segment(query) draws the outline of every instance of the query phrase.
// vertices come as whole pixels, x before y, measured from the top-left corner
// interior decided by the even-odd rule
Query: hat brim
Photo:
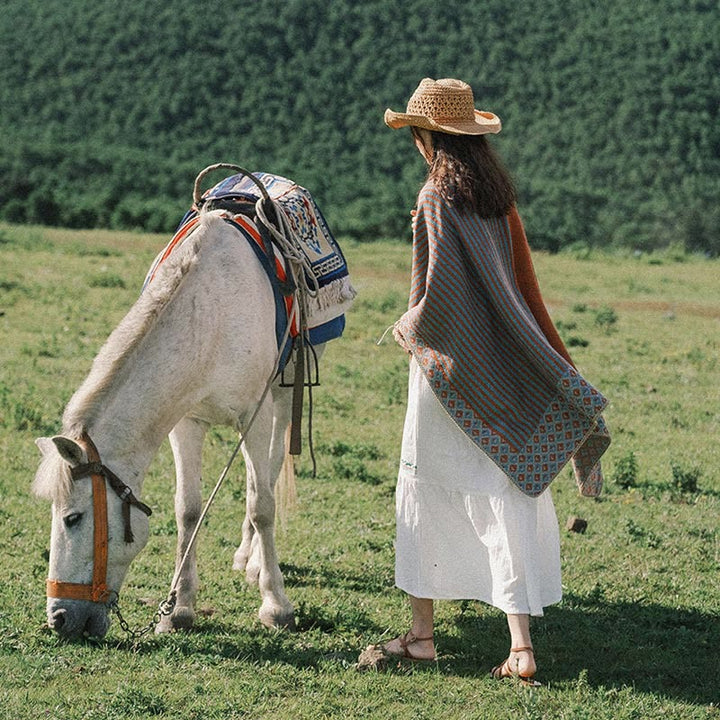
[[[470,135],[495,134],[501,131],[501,122],[499,117],[490,112],[475,110],[475,116],[474,121],[462,122],[438,123],[429,117],[395,112],[388,108],[384,115],[384,121],[391,128],[396,129],[408,126],[412,126],[434,131],[460,135],[465,134]]]

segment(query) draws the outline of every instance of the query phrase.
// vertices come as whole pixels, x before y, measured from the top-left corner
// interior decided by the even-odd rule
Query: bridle
[[[118,594],[107,586],[108,536],[107,485],[111,488],[121,500],[124,525],[124,541],[131,544],[134,540],[131,525],[130,510],[133,505],[149,517],[152,513],[152,509],[137,499],[130,488],[102,463],[97,449],[88,434],[84,432],[78,443],[85,446],[89,462],[72,467],[71,474],[73,481],[90,476],[92,483],[94,530],[94,543],[93,574],[91,583],[71,583],[51,579],[47,579],[47,594],[49,598],[81,600],[105,603]]]

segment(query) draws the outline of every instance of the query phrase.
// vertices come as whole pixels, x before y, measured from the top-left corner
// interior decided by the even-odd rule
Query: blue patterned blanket
[[[340,248],[333,236],[319,208],[308,191],[287,178],[267,173],[257,172],[253,176],[264,185],[271,198],[280,204],[285,211],[295,234],[302,244],[303,249],[320,287],[328,286],[332,281],[348,275],[347,264]],[[205,200],[245,199],[254,202],[260,197],[258,188],[246,175],[235,175],[225,179],[212,188],[203,196]]]
[[[287,178],[257,171],[254,176],[264,185],[268,193],[284,212],[309,264],[318,288],[316,296],[308,298],[308,314],[309,339],[313,346],[341,336],[345,325],[344,313],[348,310],[356,293],[350,282],[347,264],[339,245],[333,236],[321,211],[308,191]],[[282,273],[282,259],[276,259],[277,268],[272,266],[255,224],[250,218],[243,215],[242,220],[229,211],[227,219],[250,244],[267,273],[273,287],[276,303],[276,332],[279,344],[286,331],[288,321],[287,310],[288,304],[283,297],[279,283],[277,269]],[[261,195],[257,186],[244,175],[240,174],[226,178],[202,195],[204,203],[220,203],[232,207],[232,203],[254,205]],[[193,229],[199,214],[198,208],[193,205],[183,218],[169,244],[158,256],[148,272],[145,285],[150,282],[158,266]],[[283,349],[283,364],[289,353],[289,345]]]

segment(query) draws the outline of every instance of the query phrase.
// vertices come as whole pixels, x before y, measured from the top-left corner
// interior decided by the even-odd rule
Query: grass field
[[[241,466],[224,487],[200,537],[201,614],[194,632],[147,637],[135,647],[115,623],[102,643],[61,644],[45,626],[44,595],[50,522],[49,507],[28,492],[39,458],[33,440],[58,431],[63,407],[84,376],[104,339],[134,301],[148,265],[167,237],[0,226],[0,452],[0,547],[2,554],[0,597],[0,717],[9,719],[234,718],[449,718],[607,720],[658,718],[669,720],[720,718],[720,541],[718,532],[720,408],[720,262],[671,256],[607,256],[580,251],[535,258],[549,308],[583,373],[611,399],[606,418],[614,439],[605,461],[606,491],[598,502],[580,498],[567,471],[552,485],[560,523],[575,514],[589,521],[584,535],[562,531],[564,600],[532,625],[543,689],[534,691],[488,679],[487,670],[507,654],[505,618],[496,610],[469,601],[437,604],[437,665],[359,674],[353,663],[367,644],[405,630],[410,616],[405,600],[393,586],[394,483],[405,400],[407,359],[389,336],[381,346],[375,342],[406,307],[410,246],[392,242],[344,246],[359,295],[343,338],[330,344],[321,365],[322,386],[315,391],[315,443],[320,472],[312,478],[307,451],[298,462],[298,504],[277,537],[289,597],[296,604],[299,633],[267,631],[258,621],[259,592],[230,569],[245,501]],[[143,497],[154,509],[150,542],[132,566],[122,596],[123,613],[132,624],[146,624],[170,584],[174,554],[173,469],[167,442],[151,465]],[[229,430],[213,430],[205,449],[205,482],[209,493],[235,441]]]

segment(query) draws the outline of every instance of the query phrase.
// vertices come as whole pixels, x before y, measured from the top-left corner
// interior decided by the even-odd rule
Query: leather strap
[[[75,467],[71,470],[72,478],[75,480],[96,474],[104,476],[110,486],[122,502],[136,507],[148,516],[152,515],[152,509],[144,503],[137,499],[130,487],[120,480],[121,479],[106,466],[99,462],[89,462]]]
[[[134,496],[132,490],[101,462],[98,450],[87,433],[83,433],[80,441],[85,447],[89,462],[74,467],[71,471],[71,475],[74,480],[90,475],[92,486],[94,528],[93,549],[93,575],[91,584],[72,583],[48,579],[46,585],[47,596],[60,599],[85,600],[95,602],[107,602],[113,591],[107,587],[108,535],[107,486],[108,484],[123,502],[123,516],[125,532],[125,542],[130,543],[134,541],[130,519],[130,505],[135,506],[148,516],[152,514],[152,510]]]
[[[300,455],[302,447],[302,429],[303,403],[305,380],[305,359],[304,326],[301,319],[300,332],[295,339],[295,359],[290,432],[290,440],[289,455]]]
[[[71,583],[48,579],[47,584],[47,596],[62,599],[87,600],[94,602],[106,602],[112,593],[106,585],[108,551],[108,536],[107,495],[105,478],[97,472],[91,473],[93,498],[94,536],[93,547],[94,555],[92,584]],[[83,434],[82,441],[85,445],[90,465],[95,469],[101,464],[98,452],[94,444],[87,434]]]

